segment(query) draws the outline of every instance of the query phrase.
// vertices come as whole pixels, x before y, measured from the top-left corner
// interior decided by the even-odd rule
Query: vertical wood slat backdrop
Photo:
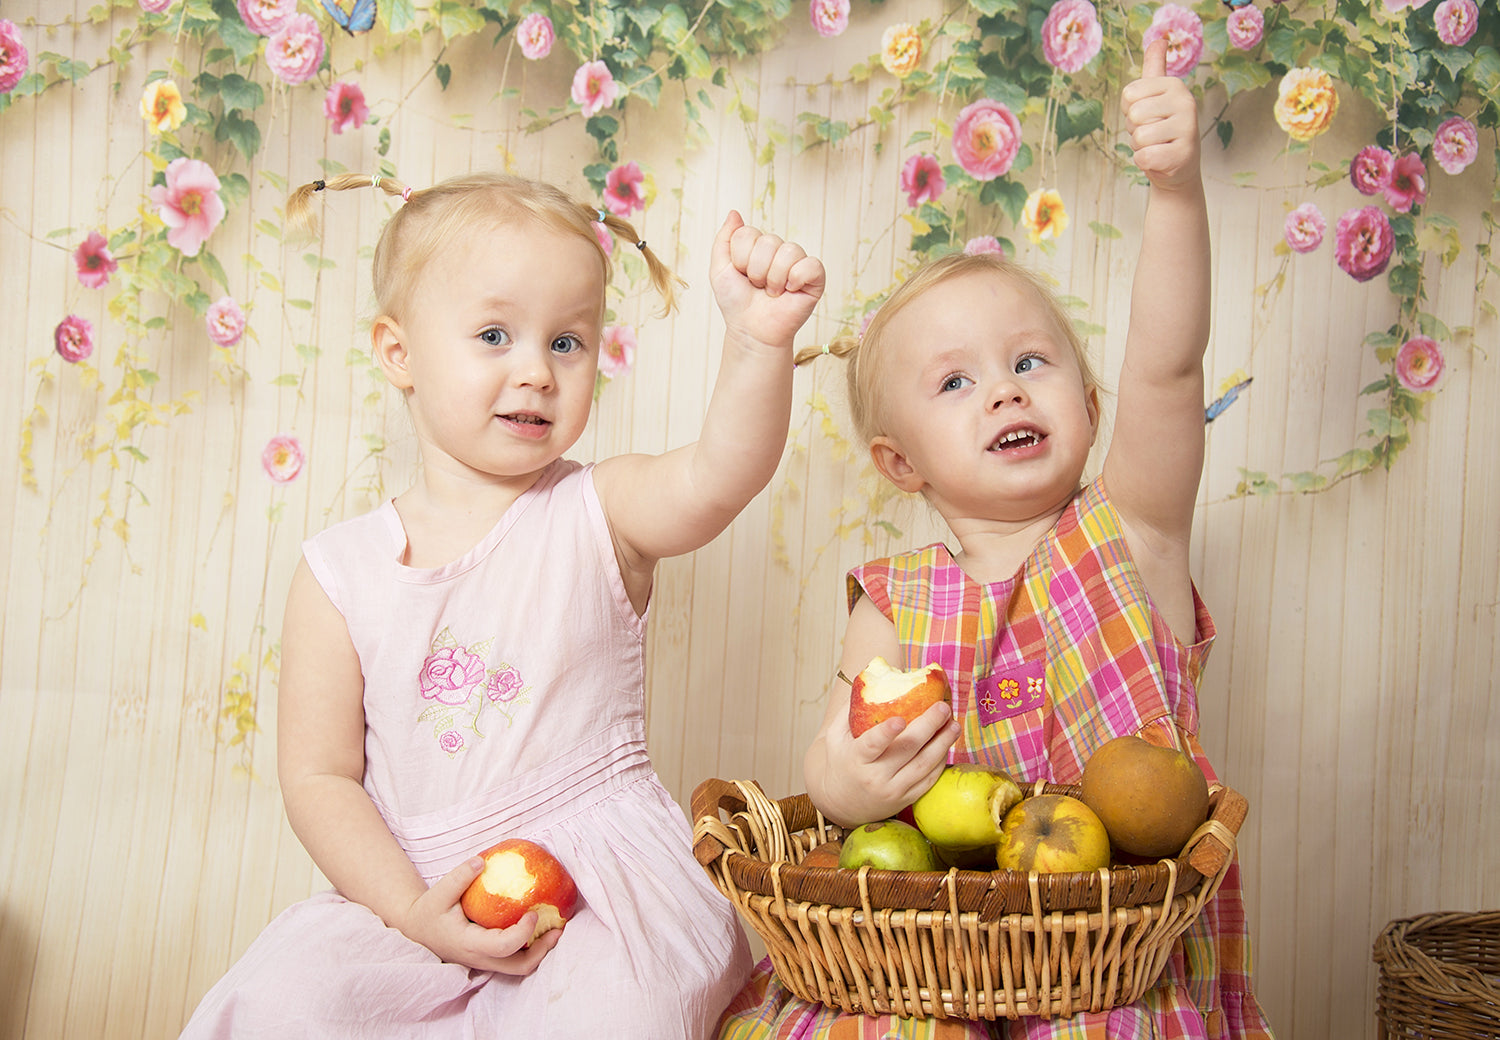
[[[278,636],[282,601],[302,537],[406,485],[416,454],[400,403],[346,355],[365,349],[369,251],[388,204],[363,194],[328,199],[320,241],[286,246],[254,225],[279,222],[280,189],[318,176],[317,156],[370,170],[376,129],[329,136],[316,90],[280,91],[249,177],[252,195],[211,238],[254,334],[235,350],[245,375],[226,374],[190,310],[148,297],[142,307],[170,320],[150,341],[158,404],[198,393],[190,411],[140,438],[149,463],[85,462],[77,438],[105,417],[103,401],[55,358],[43,389],[32,364],[50,355],[52,326],[70,311],[94,321],[102,370],[116,352],[103,292],[80,289],[65,253],[89,227],[126,223],[150,181],[136,99],[148,70],[199,56],[159,50],[0,114],[0,371],[0,581],[0,1037],[167,1037],[274,913],[324,884],[283,821],[274,774],[275,675],[262,661]],[[1334,268],[1330,248],[1293,262],[1283,291],[1259,296],[1282,262],[1272,254],[1291,191],[1234,187],[1234,174],[1253,169],[1257,184],[1295,183],[1305,159],[1284,156],[1266,92],[1235,100],[1235,149],[1205,148],[1215,239],[1216,330],[1206,364],[1211,384],[1244,367],[1255,387],[1211,427],[1193,569],[1221,630],[1202,693],[1203,740],[1221,773],[1253,806],[1241,843],[1262,1002],[1285,1037],[1369,1036],[1373,1028],[1372,939],[1390,917],[1441,909],[1477,909],[1500,888],[1496,639],[1500,632],[1500,491],[1492,446],[1500,440],[1495,322],[1479,309],[1472,219],[1454,268],[1429,271],[1433,309],[1450,327],[1473,326],[1473,349],[1448,344],[1449,374],[1397,466],[1312,496],[1229,498],[1243,467],[1275,473],[1308,469],[1350,447],[1366,424],[1357,390],[1380,374],[1362,336],[1393,321],[1393,301],[1379,280],[1360,287]],[[905,142],[933,113],[902,110],[876,150],[872,132],[758,166],[758,150],[806,110],[853,119],[877,100],[880,85],[825,82],[877,50],[882,26],[935,13],[930,1],[857,8],[846,36],[822,41],[794,14],[786,41],[765,59],[736,66],[705,127],[710,144],[683,151],[681,113],[630,106],[624,116],[626,153],[652,172],[657,193],[640,226],[692,285],[677,316],[655,320],[651,299],[617,301],[620,319],[641,326],[635,371],[607,386],[575,458],[669,448],[693,439],[716,371],[720,329],[705,276],[708,242],[730,206],[820,254],[831,272],[827,300],[799,342],[816,342],[840,330],[845,300],[888,284],[906,238],[896,180]],[[801,790],[800,755],[817,725],[843,622],[843,571],[873,554],[942,536],[919,503],[886,506],[901,539],[870,526],[840,537],[837,525],[860,519],[873,485],[818,432],[819,414],[799,404],[787,460],[771,487],[711,546],[660,566],[650,628],[650,741],[659,772],[681,802],[707,776],[759,779],[776,797]],[[343,68],[363,49],[362,85],[392,132],[391,159],[418,186],[467,169],[503,167],[579,189],[593,149],[576,119],[527,135],[522,108],[544,111],[568,93],[566,59],[510,66],[517,97],[500,99],[489,41],[461,40],[444,56],[456,73],[446,93],[428,72],[436,52],[382,54],[372,37],[334,39]],[[1068,152],[1057,177],[1074,225],[1052,254],[1022,249],[1088,305],[1104,373],[1118,370],[1143,193]],[[240,671],[255,692],[259,728],[242,756],[219,721],[224,692]],[[282,489],[265,480],[258,453],[280,431],[296,432],[310,453],[304,474]],[[1349,101],[1317,157],[1337,163],[1370,138],[1376,117]],[[99,54],[133,12],[117,8],[114,24],[56,30],[44,46],[71,55]],[[6,2],[5,17],[80,22],[91,3]],[[840,396],[838,363],[819,362],[797,376],[798,401]],[[38,401],[48,410],[32,445],[38,489],[20,487],[20,423]],[[1490,193],[1495,171],[1483,161],[1443,187],[1478,204]],[[94,522],[106,493],[130,522],[129,544]],[[736,90],[759,118],[744,124],[729,109]],[[1091,218],[1120,227],[1117,242],[1088,231]],[[281,372],[300,375],[297,389],[271,384]]]

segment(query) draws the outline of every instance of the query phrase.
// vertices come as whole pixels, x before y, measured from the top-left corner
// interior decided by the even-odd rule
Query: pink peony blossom
[[[1372,144],[1362,149],[1350,163],[1350,179],[1354,187],[1363,195],[1374,195],[1383,192],[1390,179],[1394,158],[1387,150]]]
[[[1176,4],[1166,3],[1154,12],[1152,23],[1142,36],[1142,47],[1148,46],[1157,39],[1165,39],[1167,43],[1167,74],[1184,78],[1195,68],[1201,57],[1204,46],[1202,20],[1195,12]]]
[[[594,221],[592,226],[600,246],[606,257],[611,256],[614,248],[614,241],[612,233],[602,222]]]
[[[1458,174],[1474,161],[1478,154],[1478,143],[1477,130],[1473,123],[1463,117],[1453,116],[1443,122],[1436,131],[1433,143],[1433,155],[1437,163],[1449,174]]]
[[[220,181],[210,166],[201,160],[179,157],[168,164],[165,173],[166,184],[150,188],[150,199],[158,208],[158,215],[168,228],[167,241],[186,256],[196,256],[206,239],[222,220],[225,214],[225,206],[219,195]]]
[[[269,36],[281,29],[297,11],[297,0],[237,0],[237,8],[242,20],[247,27],[259,35]]]
[[[1451,46],[1464,46],[1474,35],[1478,26],[1479,11],[1475,0],[1442,0],[1435,10],[1434,17],[1437,33],[1441,41]]]
[[[1384,187],[1384,198],[1394,211],[1405,213],[1425,202],[1427,197],[1426,168],[1419,154],[1412,152],[1397,158],[1393,163],[1389,179]]]
[[[1296,253],[1308,253],[1318,248],[1324,237],[1326,230],[1326,221],[1320,210],[1315,204],[1308,202],[1297,206],[1288,213],[1284,227],[1284,238],[1287,245]]]
[[[206,316],[206,325],[209,338],[218,346],[227,348],[237,343],[243,335],[246,325],[246,316],[243,310],[233,298],[226,295],[209,306]]]
[[[834,37],[844,32],[849,23],[850,7],[849,0],[810,0],[809,15],[812,26],[822,37]]]
[[[919,154],[909,158],[903,166],[900,178],[900,189],[906,192],[909,206],[916,207],[924,202],[936,200],[947,187],[939,161],[935,155]]]
[[[1088,0],[1057,0],[1050,9],[1042,25],[1042,48],[1045,59],[1059,70],[1069,73],[1076,73],[1098,54],[1102,44],[1102,29],[1094,5]]]
[[[88,358],[94,350],[93,329],[92,324],[84,318],[70,314],[57,325],[54,332],[54,342],[56,351],[67,363],[77,363]]]
[[[604,195],[605,205],[610,212],[622,217],[629,217],[632,213],[644,209],[645,199],[644,176],[635,160],[613,168],[607,175]]]
[[[285,484],[295,479],[303,468],[305,457],[301,444],[295,436],[287,434],[279,434],[270,439],[263,450],[261,459],[264,470],[274,483]]]
[[[118,262],[114,259],[102,234],[93,229],[73,252],[77,276],[80,283],[88,288],[99,288],[107,284],[111,276],[118,268]]]
[[[1004,246],[995,236],[987,235],[973,237],[966,242],[963,251],[966,255],[974,255],[993,254],[1002,256],[1007,255]]]
[[[7,93],[12,90],[24,75],[29,65],[29,54],[21,38],[18,27],[10,20],[0,18],[0,93]]]
[[[335,134],[340,134],[347,129],[357,129],[363,126],[369,115],[369,108],[362,90],[356,82],[340,80],[334,83],[327,90],[324,100],[324,112]]]
[[[1386,270],[1393,248],[1394,236],[1388,219],[1378,207],[1371,205],[1346,211],[1340,218],[1335,228],[1335,254],[1338,266],[1357,281],[1366,282]]]
[[[306,81],[316,73],[323,59],[325,43],[314,17],[301,13],[294,13],[267,39],[266,62],[275,75],[288,85],[296,85]]]
[[[1264,16],[1257,6],[1252,4],[1237,8],[1231,12],[1227,19],[1228,38],[1231,44],[1240,50],[1250,50],[1260,42],[1264,33]]]
[[[540,60],[549,54],[555,40],[555,33],[553,24],[547,16],[539,12],[533,12],[522,19],[514,32],[524,58],[531,60]]]
[[[446,647],[432,653],[425,662],[419,674],[419,684],[421,696],[449,706],[465,705],[471,694],[485,683],[486,673],[483,659],[463,647]]]
[[[159,13],[165,11],[172,6],[173,0],[139,0],[139,7],[144,11],[152,13]]]
[[[625,375],[631,370],[638,345],[636,334],[629,325],[609,325],[604,329],[599,360],[599,369],[606,377],[613,378]]]
[[[977,180],[988,181],[1005,174],[1011,167],[1019,151],[1021,140],[1020,122],[1003,102],[982,98],[961,109],[953,135],[953,148],[960,167]]]
[[[1443,354],[1438,344],[1428,336],[1415,336],[1404,343],[1398,351],[1396,359],[1396,374],[1401,385],[1415,393],[1431,389],[1444,373],[1445,365]]]
[[[585,118],[590,118],[602,110],[612,105],[618,97],[618,87],[608,67],[603,61],[595,60],[584,64],[576,71],[571,88],[571,99],[582,108]]]

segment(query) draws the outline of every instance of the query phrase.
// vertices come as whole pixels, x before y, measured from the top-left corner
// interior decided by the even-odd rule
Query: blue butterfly
[[[336,23],[351,35],[368,31],[374,26],[377,10],[377,0],[355,0],[351,11],[347,15],[343,10],[341,4],[332,0],[321,0],[323,6]]]
[[[1222,0],[1225,6],[1232,10],[1251,5],[1255,0]]]
[[[1205,424],[1210,423],[1221,414],[1236,400],[1240,393],[1251,384],[1252,378],[1247,378],[1228,389],[1223,395],[1209,404],[1205,410]]]

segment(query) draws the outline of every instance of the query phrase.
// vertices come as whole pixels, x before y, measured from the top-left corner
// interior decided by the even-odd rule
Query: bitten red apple
[[[892,666],[881,657],[876,657],[852,680],[849,708],[849,724],[851,733],[856,737],[889,718],[900,717],[909,722],[915,719],[934,703],[950,701],[950,691],[945,672],[940,664],[934,663],[918,669],[903,671]]]
[[[550,930],[562,927],[574,913],[578,893],[574,882],[558,860],[543,847],[527,840],[514,838],[503,840],[480,854],[486,866],[461,897],[460,906],[469,919],[487,928],[507,928],[513,926],[529,911],[536,911],[538,919],[533,939]]]

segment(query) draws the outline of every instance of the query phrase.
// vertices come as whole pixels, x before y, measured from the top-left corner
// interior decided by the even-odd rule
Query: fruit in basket
[[[856,737],[889,718],[900,717],[910,723],[935,703],[949,701],[950,693],[946,675],[941,665],[934,663],[915,670],[899,670],[880,657],[876,657],[852,680],[849,704],[849,724],[851,733]]]
[[[835,840],[822,843],[811,850],[801,861],[801,866],[833,868],[839,867],[840,854],[842,849],[842,842]]]
[[[918,871],[929,871],[942,869],[931,843],[915,828],[896,820],[883,820],[858,826],[845,835],[837,866],[853,870],[866,865],[878,869]]]
[[[507,928],[513,926],[529,911],[536,911],[538,918],[533,939],[550,930],[562,927],[575,911],[578,893],[574,881],[556,858],[545,848],[524,839],[513,838],[503,840],[480,854],[485,861],[484,869],[459,899],[462,910],[469,919],[487,928]]]
[[[917,827],[933,844],[946,852],[956,854],[968,850],[993,848],[1000,838],[1000,822],[1014,805],[1021,801],[1023,793],[1018,783],[1004,772],[979,763],[960,763],[946,766],[934,784],[913,803],[912,810]]]
[[[1064,794],[1042,794],[1023,799],[1005,815],[996,852],[996,863],[999,868],[1049,873],[1096,870],[1110,865],[1110,841],[1105,826],[1088,806],[1079,799]]]
[[[1103,822],[1117,850],[1154,859],[1178,854],[1196,829],[1208,818],[1209,796],[1205,775],[1190,754],[1175,748],[1160,747],[1134,735],[1114,738],[1097,749],[1085,764],[1081,782],[1081,797]]]

